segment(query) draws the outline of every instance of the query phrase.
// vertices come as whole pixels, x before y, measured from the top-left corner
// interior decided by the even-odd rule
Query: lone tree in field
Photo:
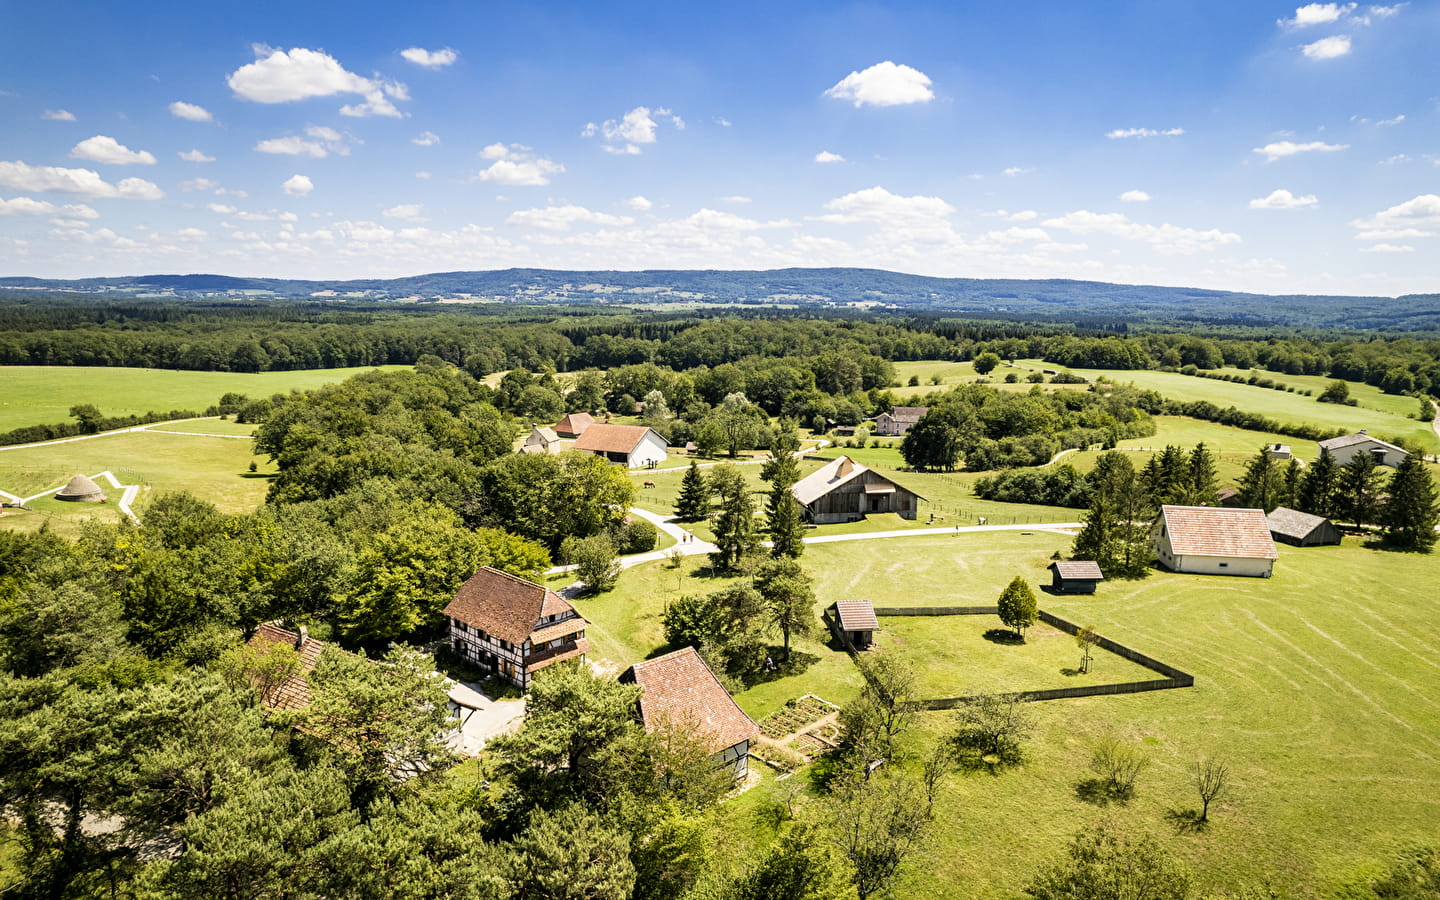
[[[676,507],[677,516],[683,521],[697,521],[708,516],[711,508],[712,494],[711,486],[700,471],[693,459],[682,481]]]
[[[70,407],[69,414],[76,419],[78,425],[83,433],[90,434],[98,432],[102,414],[99,408],[93,404],[81,404]]]
[[[984,352],[975,357],[972,364],[974,371],[979,375],[986,375],[993,371],[1002,361],[998,355],[992,352]]]
[[[1333,380],[1328,382],[1325,388],[1317,398],[1317,402],[1326,403],[1346,404],[1349,399],[1349,388],[1348,383],[1342,380]]]
[[[1150,761],[1140,748],[1125,742],[1113,735],[1106,735],[1100,739],[1093,750],[1090,768],[1097,775],[1102,789],[1109,798],[1122,803],[1127,802],[1133,797],[1136,783],[1141,772],[1148,766]]]
[[[1194,785],[1201,800],[1202,807],[1198,821],[1202,823],[1208,821],[1208,808],[1210,804],[1224,795],[1229,785],[1229,771],[1227,765],[1221,761],[1208,757],[1195,763],[1192,775]]]
[[[1092,649],[1099,641],[1099,636],[1096,632],[1093,625],[1085,625],[1076,635],[1076,643],[1082,652],[1082,662],[1080,672],[1088,673],[1090,663],[1093,658]]]
[[[764,603],[765,615],[771,625],[782,634],[784,658],[789,660],[791,637],[809,637],[814,631],[815,616],[813,610],[815,599],[812,580],[795,560],[785,557],[765,561],[758,567],[754,579],[754,586]]]
[[[1003,624],[1012,629],[1023,640],[1025,630],[1034,625],[1037,620],[1037,600],[1027,581],[1021,576],[1016,576],[1004,590],[998,600],[998,614]]]

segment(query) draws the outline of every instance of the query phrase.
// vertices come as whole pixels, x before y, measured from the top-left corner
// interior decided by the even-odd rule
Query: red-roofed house
[[[728,767],[737,780],[748,773],[748,755],[750,744],[759,734],[759,727],[736,703],[693,647],[686,648],[633,665],[620,676],[620,682],[637,684],[641,688],[640,715],[647,733],[666,727],[685,727],[699,733],[717,765]]]
[[[446,609],[452,648],[465,659],[487,668],[521,688],[527,688],[535,673],[559,661],[583,658],[589,649],[584,632],[589,623],[563,598],[546,587],[490,567],[483,567],[461,587]]]
[[[1175,572],[1263,577],[1270,577],[1278,555],[1264,510],[1255,509],[1164,505],[1151,529],[1159,564]]]
[[[566,438],[578,438],[591,426],[595,423],[594,417],[588,413],[579,412],[568,414],[555,425],[554,430],[559,437]]]
[[[588,427],[572,447],[576,450],[589,452],[603,457],[612,462],[635,468],[657,464],[668,459],[668,444],[664,437],[649,427],[605,424],[595,424]]]

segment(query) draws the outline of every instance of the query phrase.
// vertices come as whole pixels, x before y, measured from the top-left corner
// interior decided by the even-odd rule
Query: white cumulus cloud
[[[69,111],[64,109],[53,110],[47,109],[41,113],[41,119],[55,121],[76,121],[75,115]]]
[[[181,101],[174,101],[167,107],[173,116],[183,119],[196,122],[210,122],[214,120],[211,113],[201,106]]]
[[[855,107],[900,105],[929,102],[934,96],[931,79],[922,72],[909,66],[886,60],[859,71],[854,71],[824,92],[825,96],[852,102]]]
[[[416,222],[426,221],[423,216],[423,206],[419,204],[401,204],[384,210],[382,214],[387,217]]]
[[[401,56],[408,61],[425,68],[438,69],[446,67],[454,63],[458,58],[458,53],[452,49],[446,48],[434,51],[430,51],[417,47],[412,47],[401,51]]]
[[[842,155],[828,151],[822,151],[814,155],[813,162],[825,164],[842,162],[846,160]]]
[[[303,175],[296,174],[289,178],[282,184],[282,188],[286,194],[293,196],[298,196],[302,197],[311,193],[314,189],[314,185],[311,179]]]
[[[402,117],[390,99],[406,99],[408,95],[403,84],[379,78],[369,79],[348,71],[333,57],[322,51],[300,48],[285,50],[257,46],[257,60],[241,67],[228,77],[227,83],[237,97],[257,103],[275,104],[336,95],[350,94],[362,96],[365,102],[343,106],[339,112],[348,116],[377,116]]]
[[[1352,2],[1347,4],[1333,3],[1311,3],[1297,8],[1293,18],[1277,20],[1279,26],[1289,28],[1298,28],[1335,22],[1355,9],[1357,4]]]
[[[1253,199],[1249,203],[1249,209],[1296,209],[1316,206],[1318,202],[1316,195],[1308,195],[1296,196],[1291,191],[1284,189],[1276,189],[1266,197]]]
[[[93,220],[100,216],[93,208],[82,204],[57,205],[46,201],[41,201],[26,197],[15,197],[8,200],[0,197],[0,216],[37,215],[56,215],[74,219]]]
[[[1379,243],[1368,247],[1360,248],[1362,252],[1387,253],[1391,253],[1414,252],[1415,247],[1408,245],[1395,245],[1387,243]]]
[[[306,138],[294,135],[260,141],[254,148],[257,152],[280,155],[306,156],[312,158],[324,158],[331,154],[344,156],[350,153],[345,135],[328,127],[311,125],[306,128]]]
[[[1440,225],[1440,195],[1432,194],[1423,194],[1381,211],[1368,219],[1355,220],[1350,224],[1361,229],[1394,229],[1413,228],[1417,226],[1430,227]]]
[[[427,130],[411,140],[412,143],[419,146],[432,146],[440,143],[440,138],[434,133]]]
[[[1302,47],[1303,54],[1308,58],[1314,60],[1326,60],[1348,55],[1351,51],[1351,38],[1347,35],[1335,35],[1318,40]]]
[[[1126,191],[1118,197],[1122,202],[1139,203],[1147,202],[1152,198],[1147,192],[1136,189]]]
[[[653,208],[653,202],[642,195],[637,195],[626,201],[626,205],[633,210],[644,212]]]
[[[184,161],[200,163],[211,162],[215,162],[215,157],[209,156],[197,149],[179,152],[178,155]]]
[[[752,203],[752,197],[741,195],[730,195],[720,198],[721,202],[729,204],[738,204],[740,205]]]
[[[530,147],[520,144],[506,144],[502,142],[497,142],[483,148],[479,155],[484,159],[495,161],[476,175],[477,180],[498,184],[516,186],[542,186],[550,183],[551,176],[564,172],[566,167],[547,158],[536,158]]]
[[[656,119],[669,120],[679,131],[685,128],[683,120],[668,109],[637,106],[617,120],[607,120],[599,124],[592,122],[586,124],[581,133],[585,137],[601,136],[603,149],[611,153],[625,155],[637,155],[642,152],[642,146],[656,143],[659,124]]]
[[[48,191],[74,194],[98,198],[160,199],[165,195],[156,184],[138,178],[126,178],[114,184],[105,181],[94,170],[44,166],[31,166],[21,161],[0,161],[0,186],[28,192]]]
[[[1059,228],[1079,234],[1100,234],[1150,244],[1162,252],[1186,254],[1216,249],[1220,246],[1242,242],[1240,235],[1215,229],[1201,230],[1167,224],[1151,225],[1133,222],[1123,214],[1115,213],[1103,214],[1080,210],[1042,222],[1047,227]]]
[[[1289,141],[1282,141],[1271,143],[1259,148],[1254,148],[1252,152],[1264,155],[1267,162],[1273,162],[1279,159],[1310,152],[1336,152],[1348,149],[1349,145],[1339,144],[1330,144],[1320,141],[1304,143],[1297,143]]]
[[[553,231],[568,231],[573,225],[582,224],[617,226],[629,225],[634,222],[633,217],[617,216],[595,211],[576,205],[565,205],[516,211],[506,219],[507,224],[538,228]]]
[[[208,191],[219,187],[220,183],[206,178],[196,178],[182,182],[180,186],[181,190],[187,192]]]
[[[83,159],[104,164],[120,165],[135,164],[152,165],[156,163],[155,157],[147,151],[133,151],[121,144],[113,138],[105,135],[97,135],[77,143],[69,154],[72,158]]]
[[[954,212],[954,207],[939,197],[917,195],[908,197],[895,194],[878,185],[838,197],[825,204],[825,208],[832,211],[829,215],[819,217],[820,222],[849,223],[867,221],[891,224],[944,219]]]

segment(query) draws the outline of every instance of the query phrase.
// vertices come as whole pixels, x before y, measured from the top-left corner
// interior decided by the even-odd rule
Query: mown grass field
[[[1126,832],[1152,834],[1194,868],[1201,894],[1272,882],[1291,898],[1327,896],[1361,869],[1410,845],[1440,841],[1440,623],[1434,616],[1435,557],[1382,553],[1348,539],[1342,548],[1282,548],[1274,578],[1259,580],[1156,573],[1139,582],[1106,582],[1095,597],[1040,597],[1041,606],[1195,674],[1196,687],[1144,694],[1045,702],[1028,707],[1038,725],[1023,766],[997,774],[957,774],[941,792],[935,835],[924,855],[906,868],[897,895],[905,898],[1015,897],[1039,866],[1060,859],[1072,835],[1105,819]],[[994,533],[811,546],[801,560],[817,579],[820,606],[840,597],[865,597],[895,603],[992,603],[1006,580],[1020,573],[1039,583],[1051,552],[1070,545],[1061,535]],[[1152,759],[1129,806],[1095,807],[1076,796],[1096,740],[1111,733],[1141,748]],[[859,687],[853,677],[836,678],[832,649],[809,641],[800,647],[822,658],[803,674],[744,692],[736,699],[758,719],[789,697],[811,691],[843,704]],[[1232,797],[1212,807],[1212,825],[1203,832],[1181,831],[1173,814],[1198,807],[1188,780],[1189,765],[1201,755],[1222,755],[1233,768]],[[959,682],[1005,685],[1004,654],[952,652],[932,665]],[[952,713],[924,713],[905,740],[922,750],[951,727]],[[1096,666],[1119,664],[1103,656]]]
[[[0,368],[0,433],[19,427],[68,421],[70,406],[94,403],[106,416],[139,415],[151,411],[163,412],[174,409],[191,409],[201,412],[218,401],[224,393],[235,392],[258,398],[335,383],[362,372],[372,370],[368,367],[270,372],[256,374],[106,367],[10,366]],[[388,366],[383,369],[408,369],[408,366]]]

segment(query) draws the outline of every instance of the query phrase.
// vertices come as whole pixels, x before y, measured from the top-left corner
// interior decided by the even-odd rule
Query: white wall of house
[[[1404,459],[1406,455],[1403,451],[1383,445],[1373,439],[1353,444],[1331,451],[1331,455],[1336,464],[1343,466],[1360,453],[1374,453],[1377,463],[1396,468]]]
[[[1157,543],[1157,558],[1160,564],[1171,571],[1184,573],[1254,577],[1271,577],[1273,569],[1273,560],[1269,559],[1234,557],[1220,557],[1174,554],[1168,536],[1161,536]]]
[[[652,431],[648,431],[645,435],[630,453],[627,460],[627,468],[641,468],[653,463],[657,464],[662,463],[668,459],[668,449],[664,439]]]

